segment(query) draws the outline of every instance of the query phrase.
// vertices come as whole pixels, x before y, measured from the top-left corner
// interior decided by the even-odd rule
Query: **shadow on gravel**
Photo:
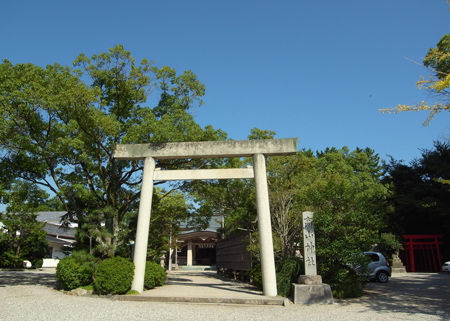
[[[361,298],[343,301],[339,304],[361,303],[371,309],[381,312],[398,312],[410,314],[421,313],[435,316],[439,316],[444,320],[450,320],[450,305],[449,301],[450,295],[450,274],[438,273],[408,273],[392,277],[387,284],[383,284],[372,282],[367,284],[364,291],[364,295]]]
[[[233,280],[219,275],[215,273],[195,272],[189,272],[179,275],[169,275],[166,285],[175,285],[191,287],[198,288],[201,294],[201,288],[213,288],[227,292],[234,292],[252,294],[256,294],[260,292],[257,288],[247,283]],[[202,283],[195,283],[192,278],[188,278],[191,277],[200,277],[204,278]],[[208,282],[204,283],[206,279]]]
[[[0,287],[12,286],[23,285],[39,285],[48,287],[52,288],[56,288],[56,277],[54,269],[50,271],[28,270],[0,270]]]

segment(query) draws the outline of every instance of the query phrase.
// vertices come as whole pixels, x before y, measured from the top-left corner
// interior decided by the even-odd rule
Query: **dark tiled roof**
[[[50,223],[46,223],[44,227],[45,232],[48,234],[53,235],[57,235],[62,237],[71,238],[75,238],[75,229],[73,228],[65,228],[57,224]]]
[[[38,212],[37,215],[37,221],[42,222],[49,222],[59,224],[61,223],[61,220],[62,216],[66,214],[68,212],[62,211],[44,211],[42,212]]]
[[[217,234],[216,232],[206,231],[191,231],[189,232],[183,233],[178,235],[177,240],[187,240],[196,238],[203,239],[217,239]]]

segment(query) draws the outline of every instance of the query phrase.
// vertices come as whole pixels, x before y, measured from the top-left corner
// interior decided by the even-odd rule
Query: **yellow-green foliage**
[[[441,39],[435,48],[430,48],[423,62],[425,66],[431,69],[433,76],[429,79],[421,79],[416,84],[419,89],[425,89],[440,96],[444,101],[431,104],[423,101],[417,104],[410,105],[404,104],[400,104],[392,108],[384,108],[379,110],[383,113],[399,113],[405,111],[429,111],[429,115],[424,122],[425,127],[429,123],[437,113],[444,111],[450,111],[450,105],[448,88],[450,87],[450,34],[446,34]]]

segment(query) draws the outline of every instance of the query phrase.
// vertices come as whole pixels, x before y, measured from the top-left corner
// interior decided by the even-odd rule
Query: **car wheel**
[[[388,282],[389,278],[389,276],[386,272],[382,271],[381,271],[377,273],[376,277],[377,281],[381,283],[385,283]]]

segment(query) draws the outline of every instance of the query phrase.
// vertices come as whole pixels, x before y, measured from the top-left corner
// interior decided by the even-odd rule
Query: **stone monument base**
[[[300,275],[297,282],[298,284],[307,285],[321,285],[322,283],[322,279],[320,275]]]
[[[334,304],[333,297],[330,286],[327,284],[319,284],[321,285],[315,284],[316,285],[297,284],[293,283],[294,292],[293,296],[294,304]]]
[[[294,304],[333,304],[333,299],[332,292],[330,286],[326,284],[322,284],[322,279],[320,275],[300,275],[298,279],[298,284],[293,283],[292,285],[294,289]]]

